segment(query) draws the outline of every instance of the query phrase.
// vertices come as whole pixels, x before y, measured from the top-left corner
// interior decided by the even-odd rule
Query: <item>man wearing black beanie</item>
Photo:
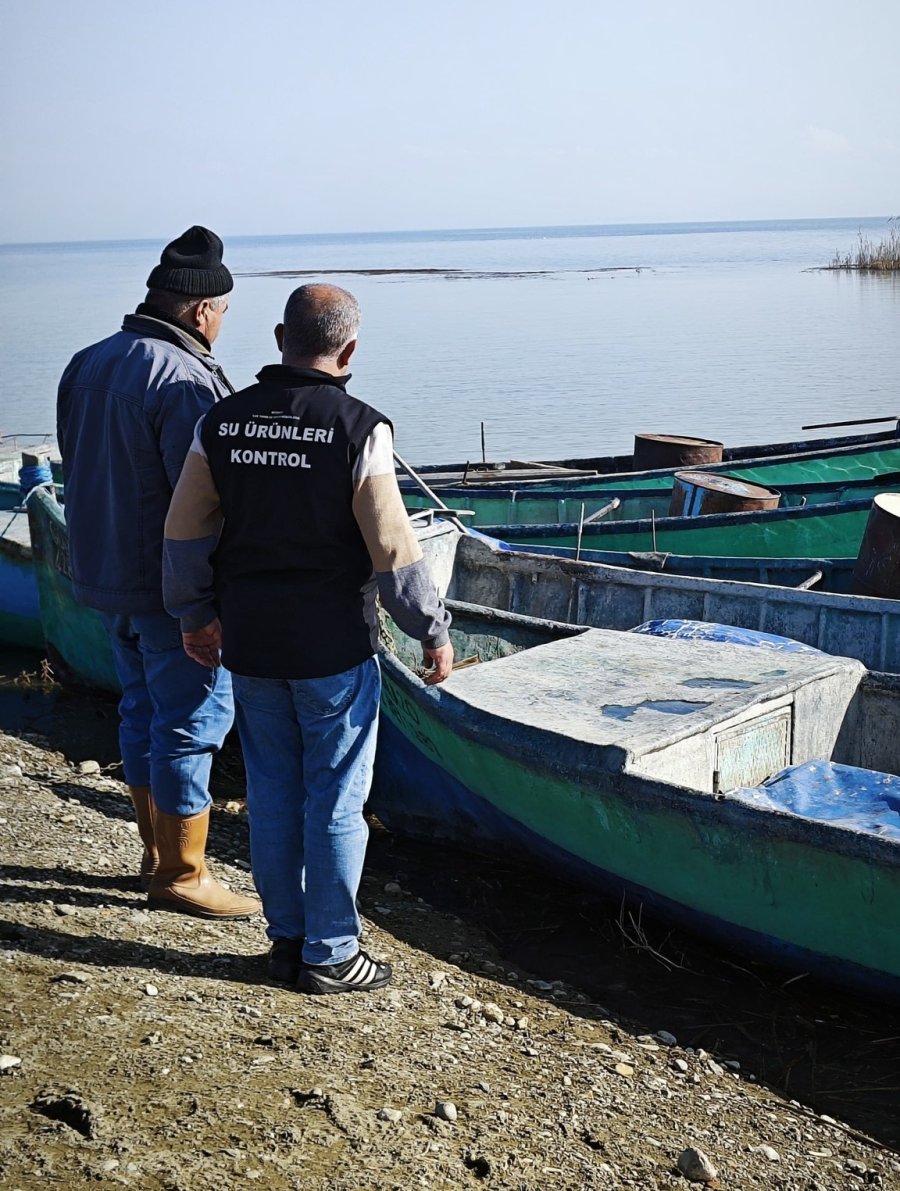
[[[123,766],[144,848],[139,876],[151,906],[212,918],[243,918],[259,910],[257,899],[233,893],[211,877],[204,862],[210,805],[208,782],[212,756],[220,747],[234,719],[230,675],[221,669],[210,671],[184,655],[179,624],[163,608],[161,566],[165,517],[197,422],[221,398],[235,392],[212,355],[234,280],[222,260],[223,242],[209,229],[196,225],[166,246],[147,280],[147,297],[114,335],[77,353],[62,376],[58,394],[57,427],[65,480],[70,569],[74,594],[80,602],[99,610],[109,630],[117,672],[122,686],[120,737]]]

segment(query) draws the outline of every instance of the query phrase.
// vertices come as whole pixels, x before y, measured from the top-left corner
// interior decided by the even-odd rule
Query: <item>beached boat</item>
[[[680,555],[743,558],[809,559],[822,557],[856,559],[872,504],[871,498],[815,506],[708,515],[694,518],[672,517],[612,522],[604,520],[584,525],[580,533],[577,521],[564,524],[494,524],[480,527],[485,534],[516,545],[533,544],[550,547],[577,547],[625,552],[662,552]]]
[[[40,649],[43,645],[39,600],[26,512],[20,510],[22,499],[18,483],[0,481],[0,644],[19,648]]]
[[[900,673],[900,600],[815,591],[743,581],[646,571],[530,553],[527,547],[517,552],[480,535],[463,534],[444,521],[418,531],[437,582],[454,598],[515,613],[621,631],[654,619],[684,619],[713,622],[784,636],[811,647],[857,659],[872,670]]]
[[[583,484],[587,487],[607,479],[619,486],[670,487],[674,471],[702,465],[686,457],[675,466],[636,470],[633,454],[535,461],[471,462],[417,465],[416,470],[432,487],[449,488],[464,482],[476,486],[495,483],[499,485],[554,484],[557,480]],[[846,456],[857,451],[889,449],[900,446],[900,417],[895,426],[882,431],[817,439],[750,445],[723,449],[720,463],[702,464],[705,469],[731,471],[759,461],[768,460],[779,466],[778,474],[784,483],[808,481],[823,477],[817,474],[822,461],[832,456]],[[780,466],[792,462],[800,468],[792,478]],[[415,489],[404,472],[400,474],[401,487]]]
[[[113,662],[109,638],[98,612],[78,603],[73,596],[68,561],[68,542],[63,507],[50,489],[37,489],[30,495],[27,506],[44,643],[55,674],[62,682],[88,685],[115,692],[120,690]]]
[[[393,627],[390,652],[383,657],[384,693],[372,809],[391,830],[491,851],[514,850],[563,874],[641,904],[727,944],[887,995],[900,996],[900,718],[900,679],[870,673],[857,661],[806,650],[675,640],[571,625],[457,602],[452,631],[458,660],[480,662],[461,666],[443,686],[427,687],[414,672],[420,650]],[[462,595],[467,577],[457,568],[459,539],[437,527],[423,544],[443,587]],[[811,801],[828,822],[801,813]]]
[[[663,552],[619,552],[612,550],[576,550],[571,548],[534,545],[517,547],[487,537],[501,549],[526,550],[530,554],[544,555],[574,560],[577,553],[581,561],[605,564],[639,571],[758,584],[792,587],[803,586],[815,591],[848,594],[854,591],[854,560],[847,558],[805,558],[793,559],[713,557],[676,555]]]
[[[636,519],[668,516],[675,473],[671,470],[637,475],[571,480],[546,480],[512,484],[471,482],[453,485],[436,485],[428,475],[423,477],[446,505],[471,511],[474,525],[572,523],[606,508],[603,521]],[[872,498],[876,493],[900,487],[900,440],[889,445],[873,443],[865,447],[749,462],[744,466],[709,465],[689,470],[741,482],[732,486],[737,508],[742,486],[748,484],[780,492],[780,507],[797,507]],[[408,509],[427,508],[434,502],[410,480],[401,484]],[[608,508],[615,498],[619,507]]]

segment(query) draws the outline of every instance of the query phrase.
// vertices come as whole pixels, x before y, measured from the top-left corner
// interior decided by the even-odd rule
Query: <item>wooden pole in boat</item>
[[[656,525],[655,524],[655,510],[651,508],[651,523],[652,549],[653,553],[657,553]]]
[[[894,421],[900,422],[898,415],[875,418],[849,420],[820,424],[813,424],[801,426],[801,430],[806,430],[843,427],[847,426],[875,424]]]
[[[823,577],[823,570],[817,570],[802,582],[796,585],[796,590],[808,590],[821,581]]]
[[[481,443],[482,461],[483,465],[486,464],[486,452],[485,429],[485,424],[483,420],[480,425],[481,433]]]
[[[575,561],[580,560],[581,547],[584,522],[585,505],[582,501],[580,509],[580,518],[577,539]]]
[[[431,501],[435,503],[441,511],[448,514],[447,519],[456,525],[463,533],[470,534],[469,529],[446,503],[442,501],[407,462],[394,449],[393,456],[395,461],[413,480]]]
[[[619,507],[621,502],[619,498],[613,498],[610,502],[584,519],[583,524],[586,525],[595,522],[608,513]],[[582,513],[584,507],[582,504]]]

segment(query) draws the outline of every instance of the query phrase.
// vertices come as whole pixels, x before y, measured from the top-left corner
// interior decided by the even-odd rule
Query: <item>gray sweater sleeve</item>
[[[440,648],[448,643],[451,617],[440,598],[424,559],[420,559],[395,570],[375,572],[380,603],[402,631],[414,640],[418,640],[427,648]]]

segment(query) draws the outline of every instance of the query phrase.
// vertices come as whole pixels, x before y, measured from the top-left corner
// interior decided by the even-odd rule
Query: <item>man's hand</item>
[[[183,647],[188,656],[200,664],[212,670],[220,665],[220,655],[222,643],[221,625],[219,619],[216,618],[206,626],[198,630],[182,633]]]
[[[426,685],[434,685],[442,682],[449,676],[452,671],[454,652],[452,644],[449,643],[441,647],[432,649],[423,646],[423,658],[426,667],[434,667],[424,680]]]

